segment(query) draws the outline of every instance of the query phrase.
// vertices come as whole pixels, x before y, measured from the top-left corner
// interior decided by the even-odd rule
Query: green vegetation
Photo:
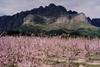
[[[26,35],[30,35],[34,34],[35,35],[40,35],[38,36],[42,35],[46,35],[53,36],[63,35],[67,36],[67,35],[71,36],[75,36],[76,38],[76,36],[89,37],[100,37],[100,29],[98,29],[98,28],[84,22],[82,22],[78,23],[74,24],[76,23],[68,23],[70,24],[66,23],[59,23],[45,24],[32,24],[34,25],[29,24],[23,25],[16,29],[12,31],[10,31],[10,34],[16,33],[17,32],[19,34]]]

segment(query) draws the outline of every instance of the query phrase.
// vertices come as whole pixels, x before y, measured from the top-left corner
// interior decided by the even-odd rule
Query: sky
[[[0,16],[5,15],[12,15],[17,13],[18,12],[24,11],[39,7],[40,6],[45,6],[50,4],[51,3],[55,3],[56,5],[60,5],[64,6],[67,10],[74,10],[80,13],[82,12],[85,13],[87,17],[96,18],[100,18],[100,12],[99,14],[100,10],[100,0],[0,0]]]

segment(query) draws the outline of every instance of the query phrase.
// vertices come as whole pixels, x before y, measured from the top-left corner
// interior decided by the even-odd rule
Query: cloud
[[[35,8],[36,8],[42,5],[43,6],[49,5],[50,3],[54,3],[58,5],[63,5],[63,6],[67,8],[65,9],[71,10],[69,9],[74,10],[75,10],[79,12],[84,12],[87,16],[94,17],[100,17],[100,12],[99,14],[100,10],[100,3],[99,5],[100,1],[100,0],[0,0],[0,15],[4,15],[4,14],[8,15],[12,15],[18,12],[29,10]]]

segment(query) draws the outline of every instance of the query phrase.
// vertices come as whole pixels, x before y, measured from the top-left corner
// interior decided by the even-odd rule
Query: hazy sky
[[[94,18],[93,17],[99,18],[100,16],[100,0],[0,0],[0,15],[11,15],[21,11],[24,11],[32,9],[36,7],[39,7],[41,4],[43,6],[51,4],[49,3],[54,3],[58,5],[64,5],[62,6],[66,7],[67,10],[71,10],[69,9],[74,10],[75,10],[79,12],[84,12],[86,15],[87,16]]]

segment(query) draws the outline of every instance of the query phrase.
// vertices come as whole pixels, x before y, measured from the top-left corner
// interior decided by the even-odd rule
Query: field
[[[15,36],[17,37],[11,36],[4,36],[0,38],[0,67],[80,67],[78,66],[83,65],[89,67],[100,67],[100,49],[100,39],[98,38],[91,39],[83,38],[70,38],[52,37],[37,37],[29,36],[31,37],[25,36]]]

